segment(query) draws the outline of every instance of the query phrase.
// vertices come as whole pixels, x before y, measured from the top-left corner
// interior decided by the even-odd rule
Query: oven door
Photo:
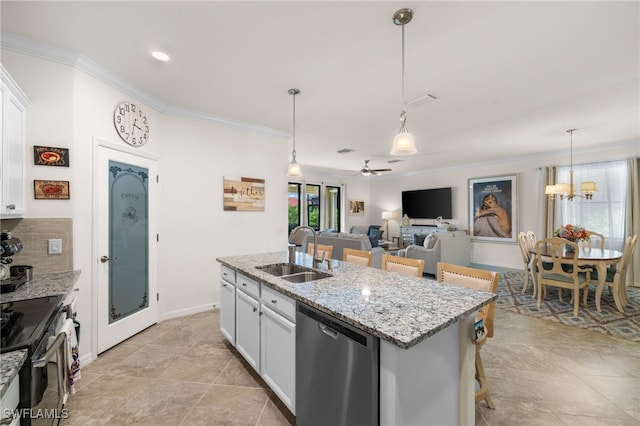
[[[67,397],[66,376],[66,367],[64,362],[67,358],[67,345],[65,333],[59,333],[53,343],[47,350],[45,340],[45,351],[35,355],[32,361],[32,379],[41,383],[32,382],[32,401],[36,404],[31,407],[30,414],[31,426],[45,426],[58,425],[60,420],[68,417],[68,412],[65,406]],[[42,387],[41,377],[44,377],[44,387]]]

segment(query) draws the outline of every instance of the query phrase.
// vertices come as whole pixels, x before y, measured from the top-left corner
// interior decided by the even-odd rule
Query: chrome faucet
[[[313,263],[312,261],[313,268],[318,268],[319,264],[323,262],[324,260],[324,253],[322,258],[318,258],[318,250],[317,235],[316,231],[312,228],[308,226],[304,225],[302,225],[297,227],[292,230],[292,234],[294,234],[300,230],[301,229],[309,229],[313,234],[314,247],[313,256]]]

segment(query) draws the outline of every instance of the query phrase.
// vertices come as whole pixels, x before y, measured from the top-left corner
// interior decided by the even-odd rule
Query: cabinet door
[[[235,317],[236,291],[235,286],[221,278],[220,299],[220,328],[223,335],[231,344],[235,346]]]
[[[2,120],[2,203],[0,214],[4,217],[20,217],[24,215],[25,208],[24,204],[25,196],[24,167],[25,148],[24,141],[24,108],[3,82],[0,87],[2,94],[2,108],[1,112]]]
[[[295,415],[295,342],[296,333],[295,324],[269,308],[262,303],[262,314],[261,326],[262,334],[261,357],[261,366],[262,376],[265,381],[291,411]]]
[[[237,288],[236,295],[236,348],[243,356],[248,363],[259,373],[260,371],[259,359],[260,355],[260,312],[258,300],[250,296],[243,291]]]

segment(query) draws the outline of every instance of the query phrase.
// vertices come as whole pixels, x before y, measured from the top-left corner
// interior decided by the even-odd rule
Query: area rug
[[[587,309],[580,305],[578,318],[573,316],[573,306],[570,302],[571,296],[567,293],[561,303],[556,288],[548,287],[546,299],[542,301],[540,309],[537,308],[537,300],[532,297],[531,283],[526,294],[522,294],[525,274],[521,271],[506,271],[501,273],[498,293],[497,308],[506,310],[529,316],[545,319],[598,332],[636,342],[640,342],[640,288],[628,288],[630,302],[623,314],[617,310],[612,296],[606,288],[601,298],[601,313],[597,312],[595,305],[595,285],[590,288]]]

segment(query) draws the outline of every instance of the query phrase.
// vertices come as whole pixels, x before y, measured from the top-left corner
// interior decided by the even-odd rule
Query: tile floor
[[[163,322],[144,331],[99,356],[97,360],[83,368],[77,391],[69,400],[70,418],[64,421],[64,425],[238,425],[257,426],[294,424],[295,420],[261,380],[220,335],[217,310]],[[495,335],[483,348],[483,361],[496,409],[491,411],[481,402],[476,405],[476,425],[640,425],[640,345],[608,337],[604,335],[504,311],[496,311]]]

